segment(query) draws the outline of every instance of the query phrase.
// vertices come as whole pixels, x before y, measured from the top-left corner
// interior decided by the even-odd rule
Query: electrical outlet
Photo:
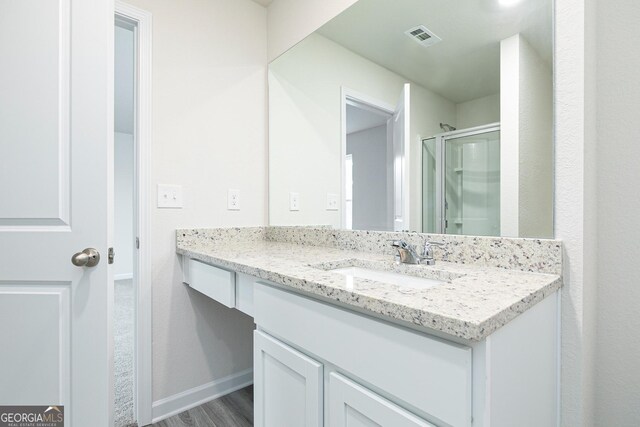
[[[339,207],[339,196],[336,194],[332,193],[328,193],[327,195],[327,199],[326,210],[331,211],[337,211]]]
[[[175,185],[157,184],[157,208],[169,208],[180,209],[183,207],[182,192],[182,186]]]
[[[290,211],[298,211],[300,210],[299,201],[299,193],[290,192]]]
[[[229,189],[228,192],[228,196],[227,200],[228,204],[228,210],[240,210],[240,191],[235,189]]]

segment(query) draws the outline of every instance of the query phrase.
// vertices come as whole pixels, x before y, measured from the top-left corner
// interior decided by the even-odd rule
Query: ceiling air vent
[[[421,25],[410,29],[405,32],[408,36],[420,44],[424,46],[430,46],[437,43],[443,40],[425,27],[426,26]]]

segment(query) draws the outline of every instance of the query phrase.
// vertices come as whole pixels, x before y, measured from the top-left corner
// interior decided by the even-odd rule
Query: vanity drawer
[[[236,273],[192,259],[186,260],[185,277],[185,282],[194,289],[228,307],[235,308],[236,299],[235,278]]]
[[[402,405],[414,408],[443,423],[455,427],[471,427],[472,396],[472,348],[446,341],[361,314],[259,282],[254,289],[254,303],[255,321],[259,328],[301,349],[309,355],[332,364],[353,377],[360,379],[375,391]]]

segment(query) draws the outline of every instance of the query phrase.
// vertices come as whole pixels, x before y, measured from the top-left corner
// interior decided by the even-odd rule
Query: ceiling
[[[252,0],[255,2],[261,5],[266,7],[270,5],[273,1],[274,0]]]
[[[468,101],[499,92],[500,82],[500,41],[520,32],[548,65],[552,60],[552,0],[523,0],[509,7],[501,7],[498,0],[360,0],[319,29],[320,34],[364,57],[457,103]],[[406,35],[405,31],[418,25],[423,25],[443,40],[429,47],[424,47]]]
[[[380,112],[373,111],[372,109],[364,109],[347,103],[346,110],[346,133],[349,134],[376,127],[386,125],[388,119],[391,115]]]

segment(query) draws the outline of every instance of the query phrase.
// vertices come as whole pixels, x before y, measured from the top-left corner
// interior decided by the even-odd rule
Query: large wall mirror
[[[524,237],[553,237],[553,135],[552,0],[360,0],[269,64],[269,221],[271,225],[329,225],[339,228],[366,230],[403,230],[435,233]]]

